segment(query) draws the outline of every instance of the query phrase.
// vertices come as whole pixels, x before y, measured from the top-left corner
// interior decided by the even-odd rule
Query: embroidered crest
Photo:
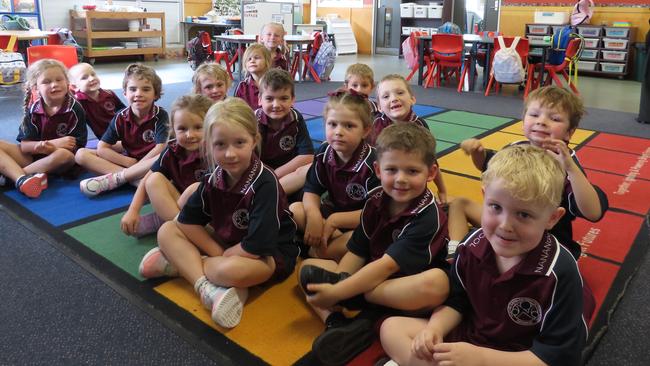
[[[106,100],[103,105],[103,108],[108,111],[114,111],[115,109],[115,103],[111,100]]]
[[[142,137],[144,141],[149,143],[154,141],[154,131],[150,129],[147,130],[142,133]]]
[[[62,137],[66,136],[67,134],[67,124],[63,123],[59,123],[56,128],[56,135]]]
[[[346,186],[346,192],[348,196],[352,199],[356,201],[360,201],[364,199],[365,198],[367,193],[365,189],[361,184],[355,183],[351,183]]]
[[[249,220],[249,213],[247,209],[240,209],[235,211],[232,215],[232,219],[234,226],[241,230],[245,230],[248,228]]]
[[[508,303],[507,310],[509,316],[516,324],[524,326],[532,326],[541,322],[542,318],[542,311],[540,303],[534,299],[526,297],[519,297],[513,299]]]
[[[293,149],[295,145],[295,140],[293,136],[288,135],[282,137],[279,142],[279,147],[284,151],[289,151]]]

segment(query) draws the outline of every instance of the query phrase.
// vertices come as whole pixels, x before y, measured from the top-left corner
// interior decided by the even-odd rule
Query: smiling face
[[[193,113],[186,109],[181,109],[174,112],[173,119],[173,127],[175,136],[179,145],[190,151],[195,151],[199,149],[203,136],[203,118],[200,116]]]
[[[540,102],[532,99],[529,103],[525,113],[523,122],[524,136],[534,145],[540,147],[544,141],[550,138],[564,141],[568,143],[574,131],[570,129],[570,123],[568,114],[556,107],[542,106]]]
[[[337,108],[331,108],[327,113],[325,122],[326,126],[326,139],[330,146],[335,150],[337,154],[343,161],[347,162],[364,138],[368,135],[370,128],[364,128],[363,122],[357,113],[344,105],[339,104]]]
[[[415,97],[410,93],[403,80],[395,79],[389,79],[381,82],[378,87],[378,96],[381,111],[389,117],[393,121],[404,121],[408,116],[412,108],[416,101]]]
[[[67,95],[69,88],[68,80],[63,70],[58,67],[49,67],[42,72],[38,77],[36,81],[36,87],[39,94],[44,100],[48,104],[60,105]]]
[[[217,165],[223,168],[227,174],[229,186],[238,181],[249,166],[254,149],[257,142],[253,136],[242,127],[237,125],[229,125],[221,123],[213,126],[210,134],[211,152]]]
[[[286,117],[290,112],[295,99],[291,92],[291,88],[285,88],[273,90],[269,87],[267,87],[260,90],[259,103],[265,114],[272,120],[280,120]]]
[[[151,82],[144,78],[138,78],[132,77],[128,79],[124,94],[129,105],[130,105],[131,109],[136,116],[141,117],[145,116],[150,111],[155,98],[155,91]]]
[[[198,78],[199,88],[201,94],[206,96],[216,102],[221,101],[225,99],[227,95],[227,82],[223,80],[220,80],[209,75],[204,74]]]
[[[97,75],[93,67],[89,65],[83,64],[73,67],[70,71],[70,76],[73,81],[76,88],[80,91],[88,95],[94,95],[98,94],[100,87],[100,80]]]
[[[283,41],[284,33],[284,29],[279,26],[268,25],[263,28],[261,35],[260,41],[267,49],[271,50],[275,50]]]
[[[370,96],[374,87],[373,81],[363,77],[359,75],[349,75],[346,81],[345,85],[347,89],[351,89],[357,92],[365,95]]]

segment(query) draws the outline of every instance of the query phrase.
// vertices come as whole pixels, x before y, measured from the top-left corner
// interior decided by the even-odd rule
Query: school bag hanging
[[[188,54],[188,62],[192,70],[196,70],[202,63],[213,60],[213,58],[211,41],[209,33],[204,31],[198,31],[197,36],[188,41],[186,45],[186,49]]]
[[[571,21],[571,25],[574,26],[585,24],[589,24],[591,19],[593,15],[593,9],[594,5],[593,0],[578,0],[574,7],[570,17]]]
[[[418,57],[416,48],[412,41],[413,34],[405,39],[402,43],[402,50],[404,58],[407,64],[409,69],[413,70],[418,64]]]
[[[317,36],[322,38],[321,43],[319,48],[314,58],[313,63],[313,67],[317,74],[321,80],[328,80],[334,67],[336,59],[336,49],[333,43],[325,33],[321,33]]]
[[[5,50],[0,50],[0,85],[11,85],[23,82],[25,78],[26,66],[22,55],[18,52],[12,52],[16,41],[16,37],[12,36],[9,40],[8,44]]]
[[[524,81],[525,73],[520,56],[516,49],[520,39],[520,37],[515,37],[510,47],[506,47],[502,36],[498,36],[498,40],[500,48],[494,55],[492,69],[492,73],[496,81],[502,83],[520,83]]]
[[[574,30],[572,26],[566,26],[561,29],[557,32],[553,34],[552,38],[551,47],[550,53],[548,61],[550,64],[557,65],[561,64],[564,60],[567,46],[571,38],[580,37],[578,38],[584,39],[581,35],[574,33]],[[582,42],[580,52],[581,54],[583,42]]]

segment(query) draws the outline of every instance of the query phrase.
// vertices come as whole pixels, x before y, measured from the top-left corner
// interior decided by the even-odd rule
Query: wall
[[[210,0],[184,0],[183,9],[184,16],[201,16],[211,10],[212,5]]]
[[[317,17],[324,17],[328,14],[338,14],[340,18],[350,21],[352,28],[358,47],[358,54],[372,54],[372,6],[365,6],[362,8],[340,8],[330,7],[317,9]]]
[[[614,21],[629,21],[636,29],[636,42],[644,42],[645,36],[649,29],[648,19],[650,18],[650,8],[645,7],[604,7],[596,6],[594,9],[594,14],[590,24],[610,24]],[[550,11],[571,12],[573,6],[502,6],[500,14],[499,28],[502,33],[508,35],[516,35],[523,36],[525,31],[525,23],[534,23],[534,11]]]

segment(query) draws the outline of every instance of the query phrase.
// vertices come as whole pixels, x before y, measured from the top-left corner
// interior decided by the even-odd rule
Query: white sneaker
[[[248,295],[248,288],[236,288],[232,287],[227,289],[219,299],[213,303],[211,315],[213,321],[220,326],[226,328],[232,328],[239,324],[242,314],[244,305]]]
[[[145,254],[139,265],[139,274],[146,278],[154,278],[166,276],[169,277],[174,277],[178,276],[178,271],[167,259],[162,252],[159,247],[155,247]]]
[[[109,173],[104,175],[91,178],[85,179],[80,182],[80,189],[83,194],[88,197],[93,197],[103,192],[117,188],[117,184],[113,173]]]

